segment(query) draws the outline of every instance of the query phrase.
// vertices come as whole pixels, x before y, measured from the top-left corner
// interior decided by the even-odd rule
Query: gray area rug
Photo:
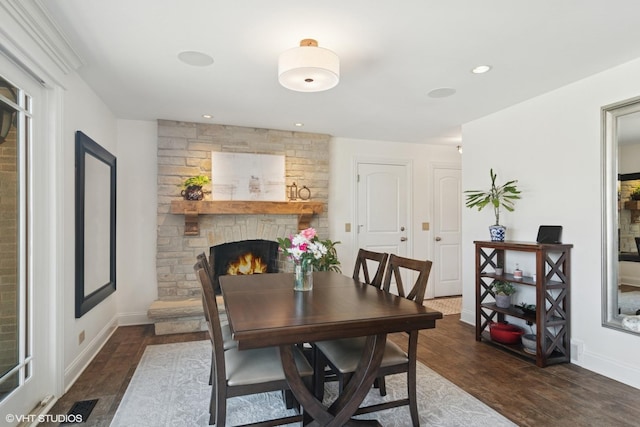
[[[632,291],[630,292],[620,292],[619,297],[618,304],[620,309],[620,313],[623,314],[635,315],[636,311],[640,309],[640,291]]]
[[[209,417],[208,411],[211,388],[208,384],[211,352],[211,344],[207,341],[157,345],[147,347],[112,421],[111,427],[207,426]],[[515,426],[512,422],[428,368],[418,363],[418,391],[419,409],[422,426]],[[227,425],[236,425],[294,413],[286,410],[280,392],[274,392],[228,399]],[[374,418],[385,426],[405,427],[411,425],[408,406],[360,416],[361,419]],[[405,375],[399,374],[386,377],[388,397],[380,397],[377,389],[372,389],[364,403],[372,403],[405,396]],[[325,400],[334,400],[336,395],[336,383],[328,383]]]

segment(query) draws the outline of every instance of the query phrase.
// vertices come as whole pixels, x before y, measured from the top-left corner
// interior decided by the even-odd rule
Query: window
[[[31,136],[31,98],[20,89],[4,79],[0,76],[0,401],[26,381],[31,375],[31,351],[30,292],[27,275],[27,187],[28,154]]]

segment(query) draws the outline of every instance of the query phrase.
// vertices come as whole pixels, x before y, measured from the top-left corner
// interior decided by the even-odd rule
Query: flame
[[[232,275],[239,275],[258,274],[267,272],[267,266],[260,257],[256,257],[251,253],[247,253],[240,256],[235,262],[231,262],[227,270],[227,274]]]

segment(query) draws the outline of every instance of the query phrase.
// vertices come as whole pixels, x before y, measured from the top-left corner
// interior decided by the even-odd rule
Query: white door
[[[0,90],[0,104],[4,109],[8,108],[16,115],[11,120],[12,128],[0,147],[2,162],[16,167],[0,169],[0,198],[3,204],[3,227],[10,222],[3,232],[3,267],[0,271],[3,294],[0,321],[1,338],[0,373],[0,424],[16,425],[47,396],[54,394],[56,383],[54,367],[56,360],[54,345],[56,341],[53,312],[56,299],[54,271],[51,267],[53,261],[52,246],[54,229],[51,199],[51,145],[46,136],[47,91],[0,54],[0,75],[3,79]]]
[[[433,227],[434,245],[434,262],[432,274],[430,281],[433,287],[435,297],[462,295],[461,261],[461,173],[459,168],[435,167],[433,171],[434,215]]]
[[[358,163],[357,170],[357,248],[363,248],[374,251],[391,253],[401,256],[409,256],[409,248],[408,241],[411,234],[409,228],[410,223],[408,214],[409,175],[409,168],[408,164]],[[404,282],[409,283],[408,279],[403,278]]]

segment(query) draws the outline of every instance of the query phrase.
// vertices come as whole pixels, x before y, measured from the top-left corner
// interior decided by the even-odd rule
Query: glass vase
[[[294,291],[310,291],[313,287],[313,266],[309,260],[303,260],[294,263]]]

